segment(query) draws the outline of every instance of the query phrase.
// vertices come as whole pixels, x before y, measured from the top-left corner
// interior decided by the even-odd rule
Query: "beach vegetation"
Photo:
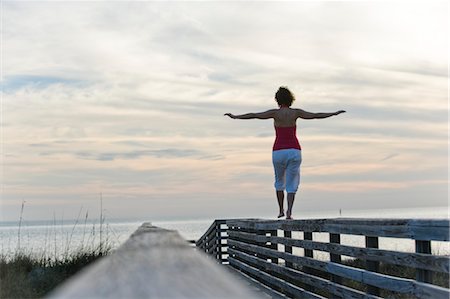
[[[113,249],[106,244],[100,246],[90,251],[78,252],[63,256],[63,258],[54,259],[42,257],[40,258],[31,254],[19,253],[12,257],[0,256],[0,298],[40,298],[47,294],[62,282],[76,273],[87,265],[101,257],[106,255]]]
[[[85,211],[84,224],[80,221],[82,213],[81,208],[77,218],[70,229],[63,230],[63,220],[59,229],[54,215],[53,224],[46,228],[45,243],[45,248],[33,249],[26,246],[21,242],[23,237],[22,232],[24,205],[23,201],[21,208],[20,219],[18,225],[17,246],[13,251],[5,252],[3,246],[0,255],[0,299],[7,298],[42,298],[63,282],[94,261],[111,253],[116,244],[110,237],[110,228],[105,219],[101,207],[100,219],[90,225],[88,218],[89,213]],[[82,238],[75,243],[73,239],[76,229],[82,229]],[[57,240],[57,234],[61,235],[61,231],[65,233],[62,237],[63,243]]]

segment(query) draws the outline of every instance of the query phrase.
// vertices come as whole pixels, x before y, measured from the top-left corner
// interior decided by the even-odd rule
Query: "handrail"
[[[382,298],[379,296],[405,296],[434,299],[449,298],[450,294],[449,288],[433,284],[433,277],[439,272],[449,276],[449,256],[432,254],[431,247],[433,242],[444,242],[448,245],[450,240],[449,231],[450,219],[380,219],[336,218],[330,219],[285,220],[239,219],[221,220],[214,222],[204,235],[197,241],[197,246],[211,254],[222,263],[228,264],[266,285],[294,298]],[[391,238],[415,241],[415,252],[405,252],[379,247],[379,239]],[[415,269],[416,274],[415,278],[404,278],[400,273],[384,272],[384,265],[401,266],[407,269]],[[365,236],[365,247],[360,247],[353,244],[342,244],[341,235]],[[363,262],[358,266],[355,262],[349,263],[352,258]],[[323,258],[326,253],[329,258]]]
[[[258,298],[250,290],[230,273],[216,264],[199,252],[191,248],[186,241],[177,232],[152,226],[150,223],[144,223],[127,241],[110,255],[102,258],[88,266],[47,296],[54,299],[69,298],[75,299],[82,298],[181,298],[186,299],[209,298]]]

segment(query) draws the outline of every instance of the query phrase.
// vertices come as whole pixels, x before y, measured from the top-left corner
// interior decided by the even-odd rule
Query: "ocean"
[[[30,221],[22,220],[21,225],[17,222],[0,222],[0,230],[1,254],[5,257],[10,257],[19,252],[29,254],[40,257],[57,258],[79,251],[88,251],[102,244],[107,244],[114,249],[119,246],[144,222],[150,222],[155,226],[178,231],[182,237],[188,240],[198,240],[215,219],[176,220],[159,221],[143,220],[111,220],[107,219],[102,223],[98,220],[85,219],[71,220],[62,220],[54,219],[46,221]],[[434,207],[432,208],[419,208],[399,209],[331,211],[308,213],[297,212],[296,219],[312,219],[344,217],[371,218],[412,218],[445,219],[449,218],[448,207]],[[398,240],[390,238],[380,238],[380,248],[404,251],[414,251],[414,240]],[[443,255],[450,255],[450,247],[448,242],[432,242],[433,253]],[[342,236],[342,243],[357,246],[364,246],[364,236]],[[326,234],[314,233],[314,240],[328,242]],[[263,219],[275,219],[272,217],[259,217]]]

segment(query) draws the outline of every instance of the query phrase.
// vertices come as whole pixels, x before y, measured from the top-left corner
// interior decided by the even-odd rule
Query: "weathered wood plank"
[[[110,255],[103,258],[87,267],[52,293],[48,298],[167,298],[257,298],[257,295],[250,292],[232,275],[198,251],[192,249],[182,237],[175,231],[164,230],[144,223],[126,242]]]
[[[272,287],[276,287],[282,289],[284,293],[289,293],[287,294],[292,295],[296,298],[315,299],[325,299],[324,297],[308,292],[301,288],[287,282],[283,280],[270,275],[258,269],[244,263],[233,257],[229,257],[230,265],[244,272],[252,275],[257,278],[260,282],[267,284]]]
[[[233,274],[239,278],[239,279],[244,281],[250,288],[255,289],[256,289],[261,296],[261,299],[265,298],[268,299],[290,299],[286,295],[262,283],[256,279],[234,267],[228,264],[224,266]]]
[[[381,289],[384,289],[400,293],[412,295],[424,299],[447,299],[450,295],[450,290],[448,289],[429,284],[418,282],[414,280],[390,276],[378,273],[375,273],[346,266],[342,267],[338,267],[337,264],[330,263],[327,269],[332,273],[356,280],[369,285],[375,286]]]
[[[236,248],[244,248],[248,251],[250,251],[263,254],[270,257],[274,256],[299,265],[309,267],[363,283],[392,291],[414,295],[425,296],[428,294],[432,294],[435,296],[450,296],[450,290],[443,288],[417,282],[413,280],[395,277],[382,274],[369,272],[369,271],[356,268],[331,262],[326,262],[312,259],[312,258],[296,256],[292,254],[277,251],[267,248],[263,248],[253,245],[233,240],[228,241]],[[422,297],[425,298],[443,298],[441,297]]]
[[[387,263],[398,265],[406,266],[440,272],[449,273],[450,260],[448,256],[434,256],[427,254],[400,252],[387,250],[356,247],[338,244],[333,244],[321,242],[309,241],[288,238],[267,236],[265,237],[248,234],[242,232],[232,231],[234,232],[229,232],[230,236],[237,237],[239,236],[242,239],[252,239],[256,238],[262,241],[261,237],[270,242],[314,250],[318,250],[335,254],[344,255],[362,259]]]
[[[428,284],[418,282],[414,280],[390,276],[378,273],[375,273],[346,266],[331,263],[327,266],[327,270],[331,273],[370,285],[375,286],[381,289],[384,289],[425,299],[447,299],[450,295],[450,290],[440,287]]]
[[[267,226],[274,229],[276,228],[280,229],[282,225],[286,225],[289,227],[293,227],[300,224],[314,223],[319,224],[336,224],[359,225],[373,225],[377,226],[381,225],[394,226],[429,227],[448,227],[450,224],[450,219],[422,219],[390,218],[326,218],[324,219],[309,219],[287,220],[278,220],[256,219],[232,219],[226,220],[226,225],[238,226],[253,224],[255,229],[266,229]]]
[[[241,259],[252,264],[257,265],[258,269],[262,270],[266,272],[269,271],[280,274],[294,280],[310,285],[329,292],[339,296],[343,298],[350,299],[358,299],[362,298],[369,299],[375,299],[380,297],[369,295],[357,290],[352,289],[348,287],[335,283],[325,279],[296,270],[284,267],[279,265],[275,265],[254,257],[254,256],[235,250],[232,252]]]
[[[234,240],[229,240],[231,246],[236,250],[243,251],[250,254],[255,253],[261,253],[266,255],[270,257],[275,257],[283,259],[287,262],[294,263],[301,266],[305,266],[317,269],[322,271],[326,270],[327,263],[322,261],[315,260],[311,258],[298,256],[289,253],[277,251],[271,249],[263,248],[249,244]]]
[[[340,234],[348,234],[378,237],[388,237],[405,238],[423,240],[446,241],[450,240],[449,231],[450,220],[444,219],[434,220],[386,219],[350,219],[338,218],[336,219],[318,219],[296,220],[254,220],[250,221],[246,220],[233,220],[227,221],[227,225],[231,225],[246,228],[258,230],[273,230],[278,229],[282,230],[295,231],[326,232]]]

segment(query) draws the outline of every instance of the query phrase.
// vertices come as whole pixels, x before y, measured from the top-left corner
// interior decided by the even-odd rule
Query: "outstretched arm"
[[[278,110],[274,109],[272,109],[267,111],[258,113],[249,113],[240,115],[236,115],[229,113],[225,113],[224,115],[234,119],[269,119],[274,117],[275,113]]]
[[[304,110],[300,109],[297,109],[298,115],[300,118],[305,119],[320,119],[327,118],[329,117],[338,115],[347,111],[344,110],[340,110],[335,112],[327,113],[316,113],[308,112]]]

